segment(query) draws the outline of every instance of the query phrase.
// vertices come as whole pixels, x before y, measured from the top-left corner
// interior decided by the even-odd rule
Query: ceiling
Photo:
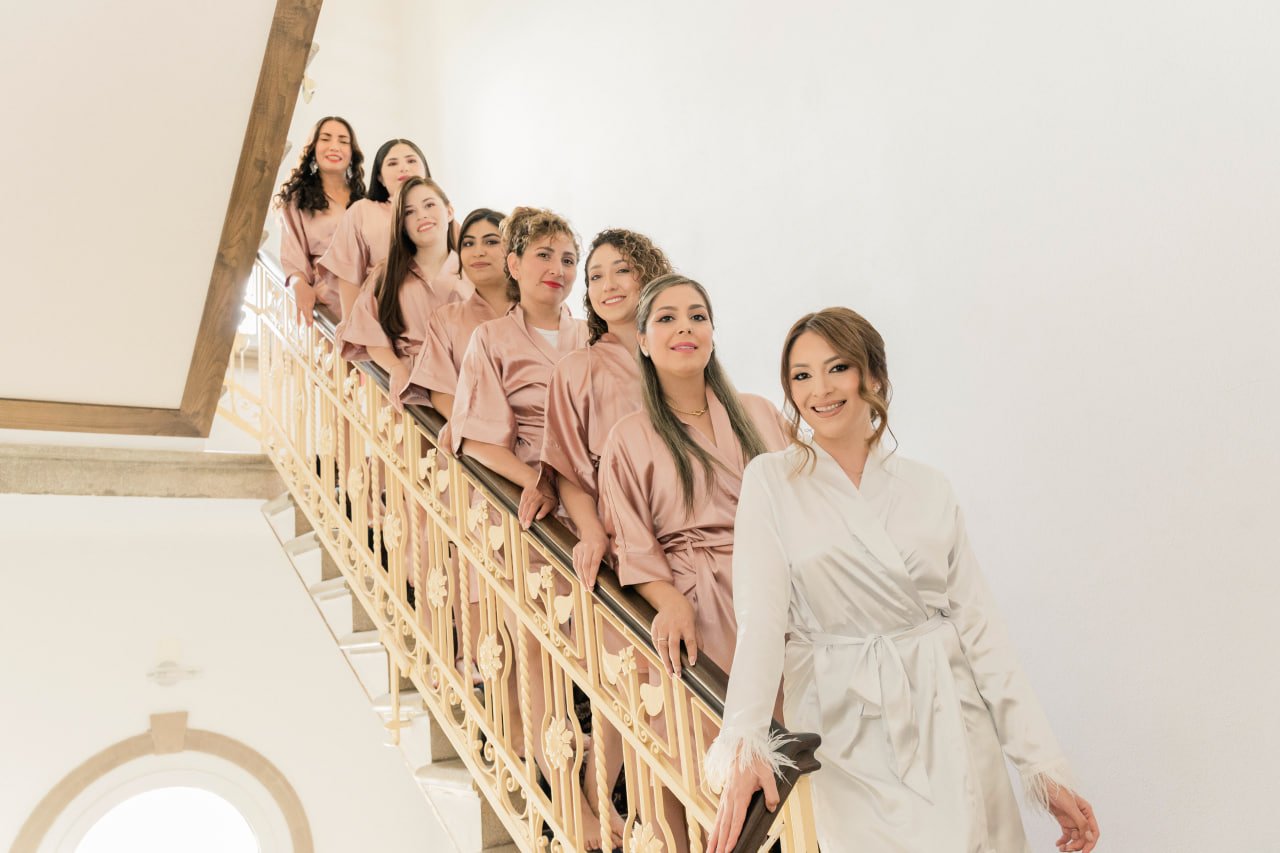
[[[154,0],[125,0],[109,4],[73,0],[57,4],[20,4],[6,10],[6,25],[0,32],[0,78],[22,84],[6,88],[6,133],[0,136],[0,161],[10,165],[7,183],[11,204],[0,237],[5,262],[7,317],[0,340],[0,426],[34,426],[36,421],[79,413],[66,422],[41,424],[52,429],[92,429],[95,416],[105,431],[167,431],[128,428],[142,422],[117,406],[174,412],[193,435],[209,428],[198,405],[222,377],[238,307],[238,277],[229,274],[251,262],[297,88],[301,65],[319,7],[318,0],[223,0],[214,4],[176,4]],[[265,103],[258,76],[273,60],[286,66],[263,78],[274,87]],[[22,401],[97,405],[99,409],[20,405]]]

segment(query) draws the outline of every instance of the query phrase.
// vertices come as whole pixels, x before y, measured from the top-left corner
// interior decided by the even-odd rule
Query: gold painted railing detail
[[[603,571],[595,594],[583,588],[570,567],[572,540],[555,522],[522,531],[512,511],[517,495],[510,484],[436,446],[440,417],[423,408],[397,414],[386,401],[385,375],[370,365],[353,366],[336,355],[330,323],[301,324],[279,278],[261,258],[252,283],[258,289],[262,443],[318,537],[343,572],[354,595],[375,622],[392,660],[393,720],[398,718],[399,676],[408,677],[475,777],[475,781],[521,850],[580,851],[588,825],[598,820],[584,805],[583,779],[594,776],[596,802],[611,802],[604,780],[607,761],[602,738],[588,739],[574,707],[589,699],[592,731],[610,726],[621,734],[625,790],[623,848],[627,853],[703,850],[717,801],[703,777],[701,758],[719,726],[724,676],[700,664],[679,680],[667,677],[646,637],[652,609]],[[817,851],[806,777],[796,774],[781,786],[790,792],[766,841],[758,808],[753,847],[779,840],[787,853]],[[802,770],[812,770],[812,735],[796,753]]]

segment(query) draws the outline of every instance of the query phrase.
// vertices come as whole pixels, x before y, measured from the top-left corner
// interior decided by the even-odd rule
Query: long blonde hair
[[[703,469],[706,487],[709,491],[715,481],[715,467],[720,464],[690,436],[684,423],[680,421],[664,395],[657,371],[651,359],[643,354],[639,358],[645,406],[651,424],[671,453],[680,482],[686,515],[692,515],[694,506],[694,490],[693,471],[690,457],[697,459]],[[703,373],[707,386],[725,408],[746,462],[768,449],[713,351]],[[656,298],[665,290],[676,286],[687,285],[697,289],[714,328],[714,316],[709,297],[704,287],[697,282],[679,274],[671,273],[652,280],[642,289],[637,309],[637,328],[643,332],[651,316]]]
[[[781,382],[785,402],[784,413],[790,423],[792,444],[801,450],[802,458],[796,472],[816,462],[816,455],[810,446],[800,439],[800,413],[792,395],[789,363],[793,347],[802,334],[811,332],[823,338],[839,356],[849,361],[859,371],[859,396],[870,408],[874,433],[867,439],[868,448],[874,448],[889,429],[888,411],[892,388],[889,378],[884,340],[878,331],[861,315],[846,307],[831,307],[802,316],[792,327],[786,336],[781,359]]]

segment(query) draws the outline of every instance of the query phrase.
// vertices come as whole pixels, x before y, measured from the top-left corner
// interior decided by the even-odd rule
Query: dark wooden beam
[[[323,0],[278,0],[227,210],[180,408],[200,435],[207,436],[215,415],[240,316],[244,287],[253,265],[300,86]]]
[[[195,437],[207,436],[207,430],[202,433],[182,410],[174,409],[58,402],[0,398],[0,427],[22,429],[104,433],[164,435]]]

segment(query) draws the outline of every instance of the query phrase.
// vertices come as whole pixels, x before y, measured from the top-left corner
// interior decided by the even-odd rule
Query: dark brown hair
[[[418,187],[424,187],[437,194],[447,207],[450,203],[448,197],[440,186],[432,179],[413,176],[402,183],[394,204],[392,219],[392,231],[387,259],[381,276],[377,282],[375,292],[379,323],[394,346],[406,329],[398,295],[408,274],[418,249],[404,229],[406,199],[410,191]],[[446,230],[446,245],[449,252],[456,251],[455,232],[451,225]]]
[[[596,343],[608,329],[607,323],[595,313],[590,298],[590,261],[596,250],[605,245],[613,246],[634,268],[634,273],[641,287],[656,278],[673,272],[673,267],[664,252],[645,235],[625,229],[607,229],[597,234],[591,244],[584,267],[584,279],[587,285],[583,300],[589,332],[589,345]]]
[[[346,119],[338,116],[325,116],[315,124],[290,176],[282,185],[275,199],[277,206],[282,207],[296,200],[299,211],[313,211],[324,210],[329,207],[329,199],[325,193],[315,154],[319,134],[324,124],[330,121],[340,122],[347,129],[352,151],[351,160],[346,175],[349,197],[348,206],[366,195],[363,164],[364,158],[352,127]]]
[[[407,139],[397,138],[386,141],[376,152],[372,165],[367,196],[371,201],[384,202],[391,200],[391,192],[384,184],[380,174],[384,161],[392,147],[399,144],[407,145],[417,154],[423,165],[425,176],[430,179],[431,173],[428,161],[420,148],[413,142]]]
[[[800,468],[812,463],[816,458],[812,448],[800,440],[800,413],[791,392],[790,356],[796,342],[805,332],[811,332],[823,338],[837,354],[848,361],[859,373],[859,396],[870,408],[874,431],[867,441],[869,449],[875,447],[889,428],[888,410],[892,392],[888,373],[885,346],[882,336],[864,317],[846,307],[831,307],[802,316],[792,327],[786,336],[781,359],[781,381],[785,402],[784,411],[791,425],[792,441],[804,454]],[[873,385],[878,385],[880,390],[873,390]]]

